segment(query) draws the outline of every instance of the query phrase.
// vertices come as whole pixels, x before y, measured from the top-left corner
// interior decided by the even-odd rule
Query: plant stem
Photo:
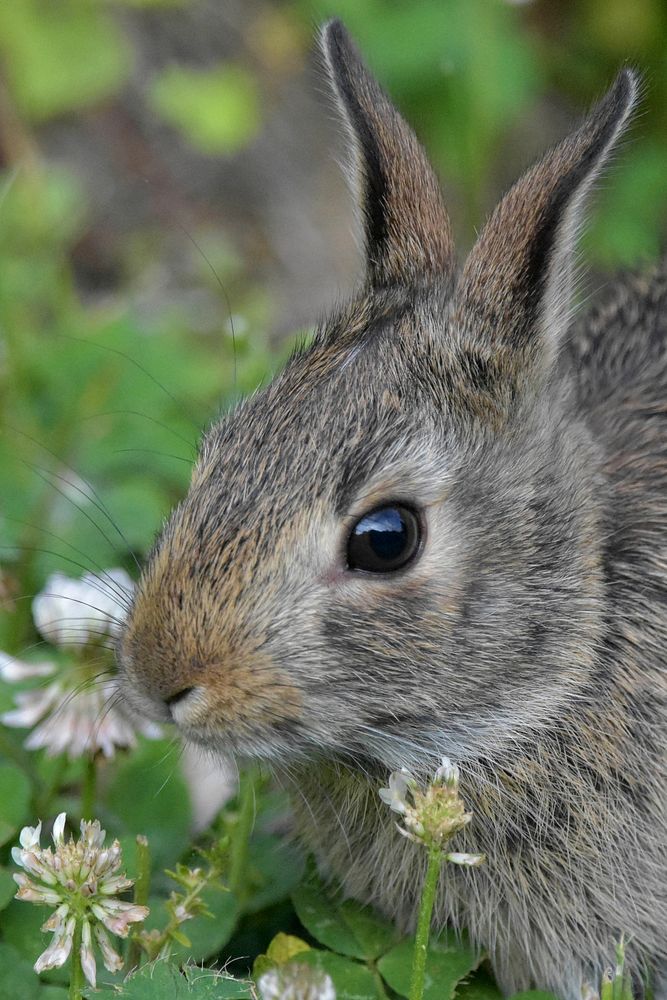
[[[151,866],[150,851],[147,838],[141,834],[136,836],[136,868],[137,874],[134,889],[134,903],[143,906],[147,906],[149,895]],[[130,971],[139,965],[141,954],[141,946],[136,935],[131,941],[127,961],[127,966]]]
[[[81,949],[82,929],[81,921],[77,920],[74,931],[71,958],[71,970],[69,990],[69,1000],[82,1000],[83,976],[80,953]]]
[[[239,807],[238,820],[231,837],[230,854],[229,887],[233,894],[240,900],[246,890],[246,881],[245,877],[249,840],[255,816],[255,771],[250,769],[241,778],[239,797]]]
[[[96,795],[96,780],[97,776],[96,761],[96,755],[92,754],[86,758],[81,800],[81,818],[85,820],[92,821],[94,815]]]
[[[432,915],[442,860],[442,851],[432,848],[428,853],[428,863],[423,885],[418,920],[415,942],[409,1000],[422,1000],[424,989],[426,962]]]
[[[65,771],[68,763],[68,759],[66,753],[61,753],[55,760],[53,767],[53,772],[48,783],[44,785],[43,802],[43,808],[38,811],[38,815],[49,815],[51,811],[52,800],[57,794],[61,787]]]
[[[183,920],[173,914],[166,927],[156,938],[152,940],[146,949],[149,957],[149,962],[158,959],[167,959],[170,955],[172,935],[179,927]],[[217,871],[212,870],[200,878],[195,885],[182,900],[180,904],[185,912],[188,912],[190,906],[208,885],[212,878],[217,877]]]

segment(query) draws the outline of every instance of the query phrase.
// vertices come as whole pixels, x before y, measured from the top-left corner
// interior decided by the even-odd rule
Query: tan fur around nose
[[[222,540],[214,535],[206,544],[183,524],[178,534],[158,551],[138,591],[130,623],[123,636],[121,656],[131,663],[141,663],[142,681],[153,697],[166,701],[188,688],[195,687],[205,692],[207,726],[234,727],[242,731],[254,725],[273,725],[298,717],[300,706],[299,692],[262,649],[266,624],[258,607],[255,615],[247,605],[247,576],[242,572],[228,575],[219,585],[203,576],[198,586],[192,578],[192,552],[199,548],[204,561],[220,547]],[[228,540],[229,559],[235,563],[243,562],[251,571],[257,557],[251,542],[238,538]]]

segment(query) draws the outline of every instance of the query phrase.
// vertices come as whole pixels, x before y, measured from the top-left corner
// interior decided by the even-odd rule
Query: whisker
[[[191,234],[180,221],[176,220],[177,224],[181,230],[200,254],[207,265],[221,290],[224,297],[226,306],[228,311],[233,349],[233,381],[234,389],[237,390],[237,379],[238,374],[237,357],[237,348],[236,337],[230,298],[226,288],[215,268],[207,255]]]
[[[188,420],[196,427],[197,423],[187,411],[185,405],[180,401],[146,368],[139,362],[131,356],[119,349],[99,342],[73,336],[57,332],[54,336],[83,344],[87,346],[106,351],[122,358],[132,364],[145,375],[178,407],[179,411],[187,415]]]
[[[155,793],[154,798],[157,798],[158,796],[172,779],[176,773],[176,769],[181,759],[184,749],[182,743],[179,749],[177,746],[177,741],[175,737],[167,749],[160,763],[164,762],[167,758],[172,749],[176,747],[178,751],[172,768],[160,787]]]
[[[121,449],[115,449],[112,454],[137,453],[150,454],[175,460],[185,463],[191,466],[194,464],[194,460],[169,453],[162,452],[154,449],[140,448],[125,448]]]
[[[87,480],[82,480],[94,499],[94,504],[109,521],[133,557],[138,569],[141,569],[124,534],[115,521],[108,509],[95,489]],[[56,453],[41,442],[24,431],[11,425],[5,424],[11,431],[30,441],[47,454],[51,455],[60,466],[66,469],[76,477],[81,478],[75,470],[61,459]],[[90,500],[89,496],[77,485],[62,477],[58,476],[71,487],[75,488]]]
[[[170,739],[161,758],[156,763],[154,767],[162,766],[173,752],[173,751],[183,747],[183,744],[179,737],[178,733],[175,733]]]
[[[108,613],[107,609],[101,609],[90,602],[85,600],[49,591],[40,591],[41,596],[52,597],[65,600],[69,603],[74,603],[98,612],[108,620],[119,626],[125,625],[124,620],[119,618],[112,613]],[[83,621],[88,620],[84,614],[80,616],[66,616],[51,620],[46,624],[51,625],[69,621]],[[124,607],[127,611],[131,605],[125,602]]]
[[[125,545],[127,550],[132,557],[139,572],[141,567],[132,549],[120,528],[116,525],[111,515],[96,502],[80,487],[63,476],[21,459],[22,464],[34,472],[48,485],[74,506],[100,533],[115,554],[120,555],[119,551],[108,535],[87,511],[72,498],[66,491],[62,489],[48,477],[50,476],[63,482],[83,496],[87,500],[106,517]]]
[[[23,645],[16,656],[17,660],[35,650],[45,647],[49,650],[53,650],[54,644],[46,639],[40,639],[31,643]],[[89,644],[88,635],[84,638],[79,638],[75,636],[69,637],[67,641],[67,647],[73,649],[84,648]],[[112,638],[105,632],[93,632],[96,638],[105,639]],[[113,652],[113,646],[110,645],[106,648],[108,652]],[[86,630],[88,634],[93,630]]]
[[[195,443],[179,433],[173,428],[161,421],[147,414],[134,410],[118,410],[103,411],[99,413],[87,415],[80,418],[80,422],[88,421],[106,416],[119,415],[131,415],[140,417],[153,423],[162,429],[170,433],[192,450],[196,457],[196,448]]]
[[[106,681],[99,680],[106,677],[111,678],[112,676],[109,671],[102,671],[92,677],[87,677],[82,680],[67,692],[67,696],[59,705],[57,711],[63,710],[65,708],[80,695],[93,689],[98,686],[102,686]]]
[[[85,509],[81,506],[52,480],[48,478],[50,474],[48,470],[42,470],[37,466],[24,460],[20,460],[22,464],[33,472],[47,485],[58,493],[65,499],[87,519],[96,529],[109,545],[115,555],[119,555],[117,548],[103,529]],[[62,478],[64,477],[58,477],[55,473],[53,477]]]
[[[122,700],[122,695],[120,691],[116,690],[109,695],[99,712],[93,724],[92,737],[91,743],[97,743],[103,723],[116,708]]]
[[[106,609],[101,609],[95,605],[88,601],[55,592],[45,590],[40,592],[40,596],[54,597],[72,603],[78,604],[96,611],[106,619],[121,627],[125,624],[125,621]],[[86,620],[86,616],[82,615],[80,616],[67,616],[47,622],[49,624],[56,624],[61,621],[81,621]],[[35,595],[31,594],[23,594],[11,599],[16,603],[28,600],[34,600]],[[131,601],[124,599],[122,606],[125,611],[129,611],[131,607]],[[108,591],[103,591],[98,588],[91,587],[103,596],[108,596]],[[117,595],[113,595],[115,600]]]
[[[85,571],[100,581],[111,585],[115,585],[115,581],[103,567],[94,560],[90,559],[85,553],[53,532],[40,526],[14,518],[7,517],[6,520],[22,525],[41,532],[58,541],[65,545],[71,550],[89,561],[95,569],[104,575],[105,579],[104,581],[91,567],[81,563],[77,563],[65,556],[62,557]],[[36,551],[47,551],[37,549]],[[21,548],[19,545],[15,548]]]

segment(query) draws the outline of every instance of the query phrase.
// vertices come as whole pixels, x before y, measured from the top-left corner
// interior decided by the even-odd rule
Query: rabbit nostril
[[[171,709],[188,696],[195,688],[191,686],[189,686],[184,688],[172,695],[164,699],[166,706]]]

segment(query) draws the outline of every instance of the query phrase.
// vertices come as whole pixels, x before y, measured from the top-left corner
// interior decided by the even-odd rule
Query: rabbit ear
[[[332,19],[322,29],[321,44],[328,73],[352,140],[354,158],[353,171],[364,223],[368,283],[372,287],[382,287],[450,274],[453,268],[453,249],[449,219],[443,205],[438,182],[416,137],[368,71],[348,33],[340,21]]]
[[[638,78],[627,68],[620,73],[613,86],[578,129],[548,153],[513,186],[489,218],[464,267],[457,294],[456,324],[464,337],[485,345],[491,351],[520,351],[533,364],[547,370],[554,358],[570,317],[574,246],[582,221],[585,198],[624,127],[637,97]]]

